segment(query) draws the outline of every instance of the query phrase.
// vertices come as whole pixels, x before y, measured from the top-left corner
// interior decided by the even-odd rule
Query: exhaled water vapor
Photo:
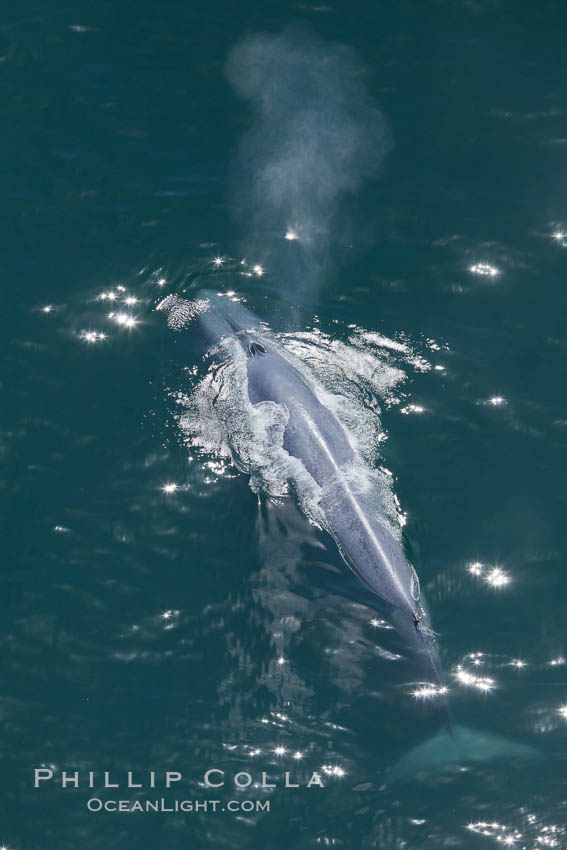
[[[229,53],[228,76],[236,92],[251,104],[254,111],[253,125],[242,141],[236,171],[238,216],[249,222],[247,244],[259,260],[275,260],[285,278],[291,276],[290,262],[302,260],[302,276],[308,273],[312,276],[323,267],[331,240],[340,229],[339,204],[344,195],[355,192],[365,178],[375,175],[391,141],[386,122],[367,91],[364,74],[355,54],[347,47],[323,42],[297,30],[288,30],[279,35],[259,34],[243,40]],[[310,285],[304,278],[301,286]]]

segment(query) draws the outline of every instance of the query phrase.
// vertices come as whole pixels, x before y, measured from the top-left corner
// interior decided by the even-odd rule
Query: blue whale
[[[253,407],[271,401],[288,412],[282,440],[284,450],[303,465],[320,490],[319,505],[326,530],[332,535],[344,560],[371,594],[397,631],[406,653],[413,661],[418,673],[417,681],[431,684],[438,689],[442,731],[433,738],[407,753],[392,774],[395,779],[460,761],[483,761],[493,758],[532,758],[540,755],[535,748],[494,735],[454,725],[450,718],[436,640],[420,595],[417,577],[391,524],[387,521],[377,500],[353,484],[349,471],[357,457],[346,430],[334,413],[322,403],[315,387],[293,363],[259,319],[236,300],[221,294],[205,290],[199,293],[195,313],[199,333],[205,350],[212,350],[228,337],[237,340],[245,356],[248,398]]]
[[[334,539],[344,560],[357,576],[380,601],[384,612],[400,634],[407,651],[417,663],[420,679],[440,686],[442,682],[436,642],[420,597],[418,579],[404,552],[399,539],[373,499],[353,486],[349,472],[357,458],[344,426],[319,399],[315,388],[287,357],[271,336],[267,334],[258,318],[239,303],[217,293],[201,291],[198,301],[209,306],[198,314],[199,328],[206,348],[216,345],[223,338],[236,336],[246,357],[248,398],[252,405],[273,401],[288,412],[283,437],[283,448],[292,457],[300,461],[320,489],[319,507],[324,518],[325,527]]]

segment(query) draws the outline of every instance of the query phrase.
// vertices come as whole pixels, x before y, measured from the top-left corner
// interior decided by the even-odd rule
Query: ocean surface
[[[10,850],[148,850],[356,848],[567,848],[566,318],[567,314],[567,11],[563,3],[498,0],[291,3],[271,2],[24,2],[5,6],[0,22],[2,261],[0,444],[2,462],[0,844]],[[376,504],[405,539],[438,640],[453,723],[473,729],[475,759],[408,760],[408,753],[438,734],[438,696],[426,683],[410,681],[393,635],[317,520],[310,484],[289,486],[284,459],[241,405],[243,379],[195,353],[192,311],[202,287],[222,292],[260,314],[280,343],[311,377],[349,431],[373,482]],[[107,801],[193,801],[193,811],[95,811]],[[226,73],[229,52],[242,41],[267,49],[268,66],[249,79],[246,50]],[[291,156],[275,185],[255,178],[257,166],[272,178],[271,155],[282,149]],[[156,307],[170,295],[179,308],[177,325]],[[224,771],[223,787],[206,788],[203,777],[208,769]],[[251,775],[249,788],[234,788],[238,772]],[[165,789],[165,770],[183,775]],[[301,56],[298,80],[285,71]],[[317,144],[303,144],[306,126]]]

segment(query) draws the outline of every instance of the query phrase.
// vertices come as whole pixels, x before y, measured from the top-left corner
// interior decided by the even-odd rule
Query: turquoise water
[[[2,460],[2,779],[0,841],[12,850],[117,847],[128,850],[203,848],[466,848],[566,846],[565,711],[567,705],[564,545],[566,430],[564,379],[567,247],[566,181],[565,12],[559,4],[412,2],[380,4],[190,3],[66,5],[30,2],[4,11],[0,52],[4,131],[0,144],[3,161]],[[382,470],[381,504],[403,528],[439,642],[454,722],[479,730],[478,756],[490,755],[490,734],[537,749],[542,757],[463,759],[393,781],[397,762],[439,730],[436,697],[420,694],[368,594],[350,578],[333,543],[284,491],[280,466],[255,466],[252,480],[234,466],[223,408],[215,404],[214,366],[195,355],[191,325],[174,331],[156,305],[170,293],[191,302],[202,285],[233,293],[260,314],[341,412],[369,467]],[[238,97],[224,73],[230,48],[257,32],[279,33],[292,22],[306,27],[309,35],[287,34],[307,62],[298,79],[262,71],[258,85],[269,107],[254,135],[254,106]],[[288,132],[297,102],[315,104],[322,145],[295,154],[268,206],[266,184],[249,182],[273,150],[298,138]],[[220,800],[217,811],[93,812],[86,806],[92,800]],[[351,129],[351,159],[329,157],[346,141],[328,136],[336,127]],[[270,812],[227,811],[230,801],[269,801]],[[224,788],[205,789],[202,776],[210,767],[226,771]],[[304,191],[297,221],[288,189],[300,176]],[[252,787],[235,791],[231,778],[241,770],[252,774]],[[61,788],[61,771],[79,771],[80,788]],[[34,789],[35,768],[53,771],[53,779]],[[163,787],[166,769],[184,775],[170,790]],[[338,42],[356,51],[356,62],[331,45]],[[258,789],[262,771],[276,788]],[[306,787],[314,771],[326,787]],[[236,419],[244,446],[249,423]],[[120,789],[103,788],[105,770]],[[143,789],[126,788],[128,770]],[[286,770],[299,788],[284,788]]]

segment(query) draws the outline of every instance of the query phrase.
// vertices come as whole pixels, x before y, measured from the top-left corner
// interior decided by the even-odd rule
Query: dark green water
[[[566,447],[565,362],[567,183],[566,13],[561,3],[463,2],[332,3],[320,5],[203,2],[4,5],[0,30],[2,205],[1,427],[3,523],[0,577],[2,635],[0,840],[9,850],[255,848],[469,848],[566,846],[565,726],[567,640],[565,558]],[[153,306],[166,294],[205,284],[234,289],[318,364],[354,372],[346,383],[365,408],[380,407],[384,457],[407,520],[406,531],[439,642],[453,714],[459,723],[538,748],[544,758],[467,761],[393,784],[388,770],[437,729],[430,701],[415,698],[391,652],[390,631],[373,625],[372,603],[349,582],[333,543],[302,516],[291,499],[270,503],[200,435],[180,429],[173,392],[202,390],[206,367],[188,375],[195,362]],[[379,173],[341,197],[317,290],[289,297],[290,260],[264,261],[257,242],[267,238],[239,203],[240,179],[232,164],[251,112],[235,95],[223,74],[228,50],[243,37],[259,31],[279,32],[291,22],[305,24],[313,35],[352,47],[366,69],[368,97],[385,115],[394,144]],[[269,800],[270,812],[89,813],[86,801],[120,799]],[[278,788],[235,791],[230,778],[239,771],[268,775]],[[226,787],[207,791],[201,779],[208,768],[226,770]],[[365,353],[381,366],[366,383],[354,367]],[[140,300],[120,309],[99,298],[101,291]],[[389,397],[380,399],[381,375],[401,370]],[[52,766],[55,778],[34,790],[34,768]],[[61,788],[62,771],[81,771],[81,789]],[[131,329],[106,316],[117,309],[137,318]],[[184,781],[164,791],[163,771],[181,771]],[[127,770],[144,779],[144,789],[126,789]],[[239,270],[246,229],[254,251]],[[319,771],[327,787],[304,787],[312,771]],[[262,260],[264,276],[240,274]],[[104,770],[121,789],[102,789]],[[285,770],[301,788],[283,788]],[[213,257],[234,258],[215,270]]]

